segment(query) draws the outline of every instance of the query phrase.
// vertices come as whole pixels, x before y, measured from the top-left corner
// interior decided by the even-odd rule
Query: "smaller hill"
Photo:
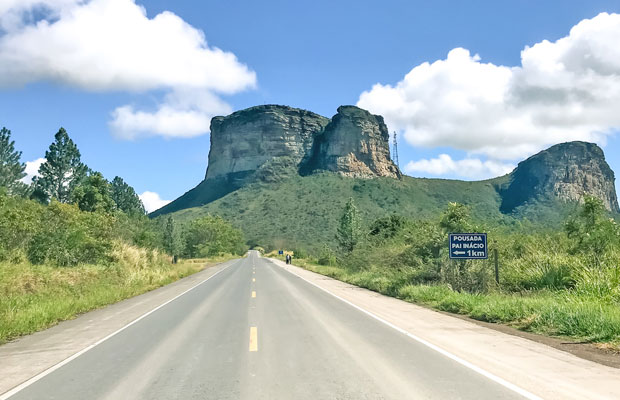
[[[507,184],[501,187],[500,191],[502,199],[500,211],[504,213],[511,213],[521,206],[529,202],[542,199],[554,198],[564,202],[571,202],[580,201],[584,194],[594,195],[602,200],[608,211],[615,212],[620,211],[614,184],[615,178],[614,173],[605,160],[604,154],[601,148],[595,144],[591,143],[575,141],[556,145],[533,156],[518,164],[517,168],[510,174]]]

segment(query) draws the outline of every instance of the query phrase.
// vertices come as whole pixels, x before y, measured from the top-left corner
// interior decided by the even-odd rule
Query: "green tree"
[[[61,128],[55,135],[55,140],[50,146],[45,155],[46,160],[39,169],[39,176],[33,180],[34,186],[33,198],[46,202],[52,198],[64,203],[68,203],[71,199],[72,192],[82,181],[86,176],[87,168],[80,160],[81,155],[77,147],[69,137],[65,129]]]
[[[358,243],[361,241],[362,237],[361,218],[352,198],[349,198],[344,208],[343,214],[340,219],[340,224],[337,230],[336,238],[341,249],[346,252],[352,252]]]
[[[586,195],[584,198],[584,203],[579,212],[568,220],[565,226],[565,230],[568,237],[575,240],[574,251],[581,252],[591,252],[598,255],[603,255],[611,246],[620,244],[620,230],[614,219],[608,217],[607,213],[602,200],[594,196]]]
[[[164,229],[163,240],[164,247],[168,254],[174,256],[178,255],[181,250],[182,244],[180,232],[173,217],[168,215]]]
[[[26,193],[27,189],[27,185],[20,180],[27,175],[25,173],[25,164],[20,162],[21,152],[15,150],[14,146],[15,142],[10,140],[11,138],[11,131],[3,127],[0,131],[0,188],[4,188],[9,195],[22,195]]]
[[[448,237],[447,233],[468,232],[476,230],[471,223],[470,210],[466,205],[454,202],[450,202],[447,208],[442,214],[440,220],[439,225],[444,231],[444,246],[448,249]],[[455,289],[459,291],[473,287],[472,283],[475,279],[470,272],[469,268],[471,263],[465,260],[440,265],[440,274],[443,280],[448,283]]]
[[[111,196],[111,190],[109,182],[104,178],[102,174],[98,172],[95,172],[86,178],[73,190],[72,197],[73,202],[77,204],[81,211],[110,213],[114,210],[116,206]]]
[[[208,215],[191,222],[184,234],[185,250],[185,255],[189,257],[204,257],[227,253],[241,253],[244,247],[242,233],[237,229],[233,227],[226,221],[220,217],[215,217]]]
[[[460,203],[450,202],[447,209],[442,213],[440,221],[440,227],[447,231],[448,233],[453,232],[466,232],[472,229],[470,217],[470,208]]]
[[[134,188],[129,185],[120,177],[116,175],[111,184],[111,195],[118,209],[129,215],[144,215],[145,213],[144,205],[135,191]]]
[[[81,212],[76,204],[62,204],[53,200],[45,207],[36,233],[29,242],[27,249],[27,258],[34,264],[41,264],[48,263],[61,266],[73,266],[81,263],[100,264],[111,261],[110,252],[116,235],[114,227],[116,223],[115,217],[98,213]]]

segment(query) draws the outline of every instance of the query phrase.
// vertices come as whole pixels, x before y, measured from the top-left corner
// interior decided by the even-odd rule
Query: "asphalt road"
[[[321,399],[508,399],[521,398],[518,394],[399,332],[251,252],[248,258],[241,259],[203,283],[17,393],[10,399]]]

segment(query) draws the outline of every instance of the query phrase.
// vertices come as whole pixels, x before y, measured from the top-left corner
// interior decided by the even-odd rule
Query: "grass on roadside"
[[[521,330],[552,336],[558,336],[596,343],[604,343],[605,347],[616,351],[620,351],[620,305],[604,298],[586,295],[569,290],[539,290],[516,293],[504,293],[500,291],[477,294],[453,291],[448,285],[411,285],[396,272],[377,270],[349,271],[342,267],[318,265],[306,259],[295,259],[294,264],[314,272],[410,302],[424,305],[439,310],[463,315],[482,321],[505,324]]]
[[[234,258],[230,256],[196,260],[182,260],[177,264],[171,264],[167,256],[155,250],[140,249],[126,244],[116,243],[113,252],[114,261],[108,265],[82,265],[71,267],[60,267],[45,265],[35,265],[25,262],[16,264],[8,263],[0,263],[0,344],[18,337],[45,329],[63,320],[71,319],[79,314],[141,294],[202,270],[208,265]]]

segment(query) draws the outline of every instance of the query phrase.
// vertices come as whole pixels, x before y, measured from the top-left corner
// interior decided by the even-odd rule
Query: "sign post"
[[[449,255],[450,259],[459,259],[463,260],[472,259],[488,259],[487,237],[487,233],[451,233],[449,236]]]
[[[495,279],[497,284],[499,285],[500,281],[499,280],[499,267],[498,250],[496,247],[494,250],[494,255],[495,273]]]

